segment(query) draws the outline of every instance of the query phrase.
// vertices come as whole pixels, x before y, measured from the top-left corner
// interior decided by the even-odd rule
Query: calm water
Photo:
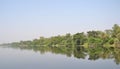
[[[120,64],[116,64],[114,61],[114,59],[103,59],[91,60],[87,59],[90,57],[88,56],[87,56],[83,59],[79,59],[74,57],[73,55],[70,57],[69,57],[64,54],[56,54],[52,52],[47,52],[43,53],[45,52],[42,53],[38,51],[29,50],[25,49],[27,50],[24,49],[24,50],[12,48],[6,48],[0,47],[0,69],[120,69]]]

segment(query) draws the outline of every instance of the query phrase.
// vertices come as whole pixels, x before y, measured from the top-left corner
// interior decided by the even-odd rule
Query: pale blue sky
[[[12,42],[16,41],[25,40],[31,40],[35,38],[39,38],[39,36],[43,36],[47,37],[62,34],[71,33],[73,34],[77,32],[85,32],[89,30],[101,30],[110,29],[115,23],[120,25],[120,0],[0,0],[0,43]]]

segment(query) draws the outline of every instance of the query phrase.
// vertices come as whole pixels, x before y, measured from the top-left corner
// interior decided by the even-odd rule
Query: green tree
[[[120,29],[119,25],[115,24],[112,28],[113,30],[112,37],[117,38],[119,36],[116,36],[120,33]]]
[[[73,46],[72,37],[70,33],[69,33],[65,35],[65,41],[64,39],[65,43],[65,46],[70,47],[72,47]]]
[[[88,31],[87,34],[88,37],[92,37],[96,38],[99,37],[99,32],[97,31]]]
[[[81,33],[77,33],[73,35],[73,39],[74,45],[83,45],[85,43],[86,37],[84,33],[83,32]]]

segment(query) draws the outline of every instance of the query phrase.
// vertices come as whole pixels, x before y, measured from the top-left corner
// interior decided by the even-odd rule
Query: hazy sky
[[[84,32],[90,30],[101,30],[110,29],[115,23],[120,25],[120,0],[0,0],[0,43],[10,42],[24,40],[30,40],[35,38],[39,38],[39,36],[43,36],[47,37],[62,34],[71,33],[73,34],[77,32]]]

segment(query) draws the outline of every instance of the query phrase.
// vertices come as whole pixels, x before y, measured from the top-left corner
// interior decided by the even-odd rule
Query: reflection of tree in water
[[[107,58],[112,59],[113,58],[112,51],[113,53],[113,49],[107,48],[102,48],[101,52],[102,50],[102,52],[100,56],[102,59],[109,59]]]
[[[96,51],[96,49],[89,49],[88,52],[89,58],[87,59],[91,60],[95,60],[99,59],[99,51]]]
[[[113,60],[117,63],[115,64],[120,64],[120,49],[114,49],[114,50],[113,54],[115,59]]]
[[[51,47],[45,46],[47,47],[42,46],[44,47],[27,47],[29,48],[25,47],[26,48],[22,47],[17,47],[15,48],[20,48],[21,50],[25,49],[32,50],[36,52],[40,52],[41,54],[45,54],[46,52],[50,52],[56,54],[60,54],[68,56],[66,57],[71,57],[72,55],[76,58],[81,59],[85,59],[85,58],[88,54],[89,58],[87,59],[92,60],[97,60],[101,58],[105,60],[106,59],[115,59],[113,60],[117,63],[115,64],[120,64],[120,49],[114,48],[106,48],[102,47],[92,48],[85,48],[81,46],[67,47],[62,47],[64,46],[58,47]]]
[[[85,49],[83,47],[77,46],[74,48],[73,56],[74,54],[74,57],[78,58],[81,59],[79,58],[85,59],[86,55],[85,53]]]
[[[110,58],[111,53],[109,52],[110,51],[106,49],[101,47],[97,47],[99,48],[92,48],[88,49],[89,59],[90,60],[96,60],[100,58],[104,59],[109,58]]]

